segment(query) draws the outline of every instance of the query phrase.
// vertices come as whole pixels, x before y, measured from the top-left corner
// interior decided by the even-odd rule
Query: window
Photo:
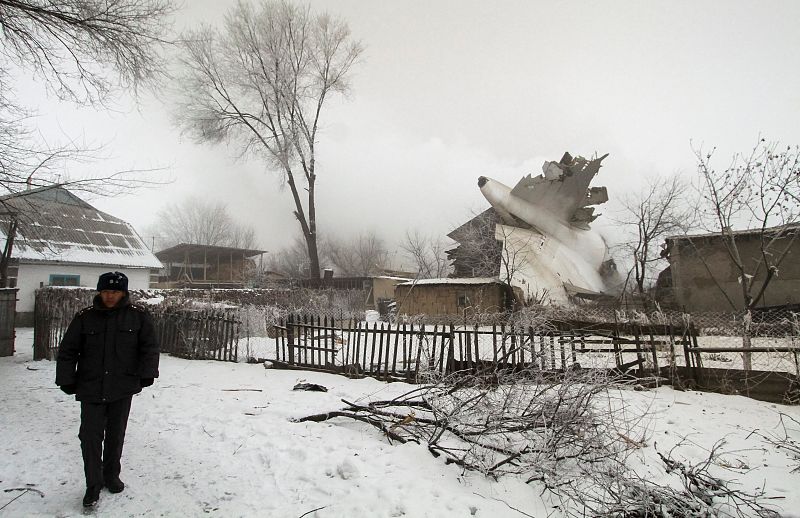
[[[50,274],[49,279],[49,286],[80,286],[80,275],[62,274]]]
[[[459,308],[469,307],[470,303],[469,296],[465,293],[463,293],[458,295],[457,304]]]

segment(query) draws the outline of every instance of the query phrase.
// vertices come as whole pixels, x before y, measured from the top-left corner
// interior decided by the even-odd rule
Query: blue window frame
[[[80,286],[80,275],[64,274],[49,274],[49,286]]]

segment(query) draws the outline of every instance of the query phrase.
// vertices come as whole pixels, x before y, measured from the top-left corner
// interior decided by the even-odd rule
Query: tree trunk
[[[309,274],[312,279],[320,279],[321,275],[319,260],[316,225],[315,188],[315,181],[316,177],[313,169],[314,165],[313,150],[312,148],[311,164],[307,172],[308,198],[308,225],[309,231],[306,238],[309,255],[310,270]]]
[[[315,234],[305,235],[309,259],[309,270],[308,274],[310,279],[321,279],[318,251],[316,236]]]

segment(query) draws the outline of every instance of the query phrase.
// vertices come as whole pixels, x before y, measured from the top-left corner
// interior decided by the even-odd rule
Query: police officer
[[[132,396],[153,383],[158,374],[159,350],[151,317],[143,307],[129,303],[128,278],[121,272],[109,272],[101,275],[97,285],[98,295],[94,296],[93,305],[82,310],[75,315],[60,344],[57,358],[56,383],[66,394],[74,394],[81,405],[81,422],[79,434],[87,489],[83,501],[84,508],[96,505],[103,485],[112,493],[124,491],[124,484],[119,477],[121,467],[120,462]]]

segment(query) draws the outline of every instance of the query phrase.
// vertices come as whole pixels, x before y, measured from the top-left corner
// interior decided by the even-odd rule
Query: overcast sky
[[[788,144],[800,144],[800,69],[798,65],[800,1],[638,1],[320,0],[311,5],[344,19],[367,50],[353,72],[351,96],[332,99],[323,118],[318,157],[318,220],[322,231],[348,235],[374,229],[394,245],[408,228],[443,235],[488,205],[477,188],[477,176],[486,175],[512,186],[526,173],[540,174],[543,160],[558,160],[565,151],[582,156],[610,153],[594,185],[607,185],[612,202],[601,208],[607,224],[614,197],[640,187],[644,175],[680,172],[691,176],[695,169],[690,141],[716,147],[722,164],[735,151],[751,148],[759,135]],[[259,245],[274,252],[300,232],[292,216],[291,196],[261,162],[237,162],[233,149],[194,144],[170,124],[170,94],[144,97],[138,108],[123,98],[116,113],[78,108],[49,99],[34,81],[19,77],[20,100],[39,109],[42,132],[54,140],[63,133],[93,143],[106,143],[107,160],[95,165],[70,165],[71,176],[80,176],[84,170],[163,167],[172,184],[123,197],[89,200],[100,209],[131,222],[143,235],[160,208],[190,196],[224,200],[235,219],[256,226]],[[231,0],[186,0],[176,26],[219,22]],[[604,230],[614,240],[614,226],[606,224]]]

